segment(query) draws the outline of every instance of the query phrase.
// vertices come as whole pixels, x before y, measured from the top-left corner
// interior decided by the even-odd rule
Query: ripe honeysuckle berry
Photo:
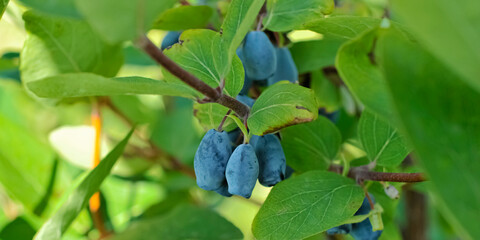
[[[352,237],[356,240],[377,240],[380,236],[382,232],[383,231],[373,231],[372,225],[369,219],[367,218],[361,222],[352,224],[352,229],[350,233]],[[365,197],[361,207],[359,209],[355,214],[356,215],[363,215],[367,214],[371,211],[371,207],[367,197]],[[369,195],[373,202],[375,202],[374,198],[370,193]]]
[[[257,156],[259,163],[259,175],[258,179],[261,184],[267,187],[273,186],[285,178],[286,164],[286,158],[282,147],[280,141],[276,135],[272,134],[266,134],[268,135],[261,136],[255,139],[254,144],[255,152]]]
[[[214,129],[210,129],[204,136],[196,152],[194,159],[194,168],[196,176],[197,185],[203,189],[213,191],[218,189],[225,183],[225,174],[226,166],[232,152],[232,146],[228,135],[225,131],[219,132]]]
[[[298,82],[298,71],[289,49],[285,47],[275,49],[276,57],[276,69],[273,75],[268,80],[268,84],[269,86],[283,80],[287,80],[293,83]]]
[[[250,107],[251,108],[252,108],[255,102],[255,100],[245,95],[238,95],[236,98],[237,100]]]
[[[252,31],[247,34],[244,40],[242,51],[243,57],[245,61],[244,67],[248,77],[255,80],[264,80],[272,76],[275,71],[276,67],[276,59],[275,50],[271,42],[268,37],[264,32],[260,31]]]
[[[170,47],[175,44],[179,42],[179,38],[182,32],[180,31],[171,31],[166,34],[166,35],[163,39],[161,45],[161,49],[163,50]]]
[[[326,230],[327,234],[331,235],[340,234],[349,234],[352,229],[352,225],[350,224],[345,224]]]
[[[257,158],[255,154],[254,149],[250,144],[241,144],[235,149],[230,158],[227,165],[226,172],[226,177],[228,185],[228,192],[232,194],[241,196],[245,198],[250,198],[252,192],[255,186],[258,177],[259,171],[259,166]]]

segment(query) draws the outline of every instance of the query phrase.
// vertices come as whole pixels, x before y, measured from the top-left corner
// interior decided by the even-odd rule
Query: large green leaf
[[[462,79],[480,92],[480,69],[477,63],[480,62],[480,49],[478,46],[480,39],[480,1],[476,0],[456,1],[440,0],[442,1],[430,0],[419,1],[411,0],[396,0],[392,2],[393,11],[416,35],[423,44],[429,50],[449,67],[463,77]],[[428,14],[423,10],[428,9]]]
[[[122,95],[129,94],[150,94],[161,95],[180,96],[190,98],[198,97],[198,93],[187,85],[175,82],[167,82],[141,77],[125,77],[107,78],[91,73],[70,73],[68,74],[63,74],[34,81],[27,83],[27,87],[38,96],[44,98],[64,98],[77,97],[100,96]]]
[[[254,234],[257,239],[302,239],[322,232],[332,227],[340,225],[344,221],[353,216],[360,206],[364,197],[363,191],[353,180],[341,176],[335,173],[323,171],[311,171],[301,175],[285,180],[275,186],[270,193],[262,207],[255,217],[252,228]]]
[[[265,27],[273,31],[279,31],[279,32],[292,30],[300,26],[306,22],[321,18],[325,15],[332,13],[334,9],[334,0],[304,0],[300,1],[294,0],[267,0],[267,15],[263,21]]]
[[[47,0],[49,1],[41,0],[19,0],[20,3],[35,10],[51,15],[53,15],[65,17],[78,18],[78,19],[82,17],[76,8],[74,0]]]
[[[388,166],[393,167],[399,165],[408,154],[409,150],[406,145],[404,138],[399,134],[397,129],[392,126],[386,121],[367,110],[364,110],[360,119],[358,127],[358,135],[369,160],[376,163],[381,166]]]
[[[176,0],[104,0],[100,1],[94,0],[75,0],[78,8],[92,27],[107,41],[113,43],[117,43],[129,40],[134,40],[138,37],[146,33],[152,26],[156,18],[164,11],[172,7]]]
[[[181,6],[167,10],[158,18],[155,21],[153,28],[167,30],[172,30],[176,31],[180,30],[200,28],[205,28],[213,13],[212,7],[204,6],[193,6]]]
[[[36,234],[35,239],[42,240],[44,239],[53,240],[61,239],[63,234],[87,204],[90,198],[99,188],[104,179],[109,175],[113,166],[122,154],[124,149],[127,144],[129,139],[133,132],[132,129],[127,135],[100,163],[96,168],[91,171],[74,191],[70,194],[68,198],[59,209],[41,228]]]
[[[39,203],[47,188],[50,170],[54,156],[49,147],[41,142],[33,135],[29,129],[19,126],[19,124],[9,119],[2,113],[0,115],[0,127],[1,131],[0,138],[0,183],[11,197],[23,203],[27,208],[32,209]]]
[[[247,33],[252,27],[259,12],[265,1],[266,0],[232,0],[229,5],[229,7],[221,28],[221,38],[217,47],[221,51],[217,51],[217,54],[227,56],[228,62],[237,55],[235,53],[237,48],[241,43]],[[228,66],[223,68],[220,72],[225,72],[228,70]]]
[[[316,169],[322,170],[326,170],[337,155],[341,144],[341,135],[339,131],[331,121],[324,117],[319,117],[318,119],[312,122],[289,127],[284,129],[281,131],[282,141],[282,145],[287,159],[288,165],[298,171],[303,172]]]
[[[322,34],[326,37],[330,38],[334,38],[345,41],[357,37],[361,33],[367,30],[375,27],[379,25],[380,19],[369,17],[347,16],[332,16],[334,17],[325,18],[306,23],[303,27],[306,29],[314,31]]]
[[[251,132],[256,135],[262,135],[274,132],[288,126],[315,120],[318,115],[318,111],[316,102],[313,91],[298,85],[282,81],[267,88],[256,101],[251,110],[248,120],[248,126]]]
[[[480,239],[480,232],[478,225],[478,217],[480,213],[480,150],[480,109],[478,105],[480,94],[463,82],[459,76],[449,70],[438,60],[417,45],[410,44],[397,35],[389,35],[379,39],[377,44],[380,57],[379,62],[384,71],[398,116],[407,138],[413,145],[418,155],[418,161],[430,179],[433,193],[447,220],[452,224],[463,239]]]
[[[120,46],[107,44],[100,39],[84,21],[69,19],[48,16],[29,11],[23,15],[25,22],[25,27],[28,32],[28,36],[21,54],[21,71],[22,81],[27,82],[44,78],[64,73],[85,72],[92,72],[109,77],[113,76],[117,73],[123,62],[122,50]]]
[[[326,76],[322,70],[317,70],[310,73],[311,81],[310,85],[315,94],[319,108],[320,107],[326,108],[327,111],[330,112],[337,110],[341,104],[339,90],[331,80]]]
[[[243,86],[244,76],[244,72],[242,64],[238,57],[233,58],[230,69],[227,75],[223,76],[219,69],[222,69],[226,66],[231,65],[225,59],[215,53],[219,49],[218,42],[221,37],[214,31],[203,29],[198,30],[188,30],[183,33],[180,38],[183,44],[176,44],[164,51],[165,54],[182,67],[212,87],[218,87],[222,78],[225,78],[225,85],[224,92],[229,95],[234,97],[238,94]],[[167,81],[173,81],[180,82],[177,78],[166,70],[162,69]]]
[[[126,240],[130,239],[147,240],[163,239],[168,240],[181,240],[186,239],[209,240],[228,240],[243,239],[243,233],[231,223],[213,211],[208,209],[184,205],[176,208],[166,216],[161,216],[138,221],[134,223],[123,232],[112,239],[117,240]]]
[[[198,120],[199,122],[204,128],[206,130],[217,128],[229,110],[228,108],[224,106],[217,103],[207,103],[203,104],[195,103],[194,106],[194,115]],[[231,118],[227,118],[222,128],[226,131],[230,131],[236,128],[237,126]]]
[[[8,4],[9,0],[0,0],[0,20],[1,18],[2,17],[5,10]]]
[[[382,76],[380,71],[377,66],[373,63],[369,55],[373,49],[375,40],[378,32],[378,28],[374,28],[363,33],[357,37],[349,41],[342,46],[337,54],[336,65],[340,76],[345,83],[352,94],[369,109],[383,118],[388,119],[392,117],[392,110],[386,83]]]
[[[327,39],[308,41],[299,42],[295,43],[290,49],[293,58],[298,70],[300,74],[320,69],[327,66],[333,66],[335,63],[335,58],[338,50],[341,45],[344,41],[343,39],[327,38]]]

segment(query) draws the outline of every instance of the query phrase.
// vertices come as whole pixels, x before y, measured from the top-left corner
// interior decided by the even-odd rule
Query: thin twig
[[[169,58],[148,38],[148,37],[144,36],[137,41],[136,40],[136,45],[146,53],[154,60],[161,65],[172,74],[178,78],[182,81],[209,98],[213,101],[231,109],[236,112],[238,116],[242,117],[247,116],[250,110],[249,107],[237,100],[216,90],[205,83],[192,74],[182,68],[176,63]]]
[[[427,180],[423,173],[403,173],[381,172],[376,172],[368,170],[368,166],[360,166],[351,168],[348,174],[348,177],[355,179],[359,182],[366,181],[366,180],[371,181],[398,182],[422,182]],[[331,165],[329,170],[334,172],[341,173],[343,169],[343,167],[339,165]]]

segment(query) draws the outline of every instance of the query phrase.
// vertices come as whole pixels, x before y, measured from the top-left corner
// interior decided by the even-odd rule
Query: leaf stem
[[[232,109],[228,110],[226,114],[223,118],[220,124],[219,123],[218,132],[222,132],[223,130],[223,126],[226,120],[230,114],[232,110],[230,110]]]
[[[182,68],[177,64],[165,55],[147,36],[144,36],[136,41],[136,45],[150,56],[154,60],[175,76],[185,83],[206,96],[213,101],[231,109],[236,112],[238,116],[243,117],[248,116],[249,111],[250,111],[249,107],[245,105],[237,100],[211,87],[202,81],[192,74]]]

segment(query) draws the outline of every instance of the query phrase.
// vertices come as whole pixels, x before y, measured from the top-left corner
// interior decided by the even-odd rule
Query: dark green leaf
[[[375,162],[380,166],[393,167],[398,166],[408,154],[409,150],[406,145],[405,141],[396,128],[392,127],[389,123],[367,110],[363,111],[363,112],[358,125],[358,135],[370,161]]]
[[[27,83],[27,87],[38,96],[44,98],[65,98],[76,97],[99,96],[121,95],[130,94],[152,94],[159,95],[180,96],[190,98],[194,98],[198,95],[196,91],[184,84],[173,82],[168,82],[139,77],[127,77],[107,78],[90,73],[71,73],[58,75]]]
[[[144,34],[152,27],[153,23],[161,13],[173,6],[176,0],[104,0],[100,1],[94,0],[75,0],[77,6],[79,10],[85,17],[91,26],[106,40],[111,43],[117,43],[129,40],[134,40],[138,37]]]
[[[226,107],[216,103],[212,103],[200,104],[196,103],[194,106],[194,115],[198,120],[205,130],[213,129],[217,129],[222,120],[225,116],[229,109]],[[227,118],[222,128],[226,131],[230,131],[236,128],[237,126],[233,120],[229,118]]]
[[[302,239],[316,234],[338,225],[353,216],[360,206],[363,200],[364,196],[363,190],[352,180],[341,176],[335,173],[322,171],[311,171],[283,181],[275,186],[270,193],[262,207],[255,218],[252,226],[254,235],[258,239]]]
[[[183,33],[180,38],[183,43],[174,45],[170,48],[164,51],[165,54],[182,67],[212,87],[218,87],[222,79],[225,79],[225,85],[224,92],[233,97],[238,94],[243,86],[244,76],[244,72],[242,64],[238,57],[233,58],[229,72],[226,76],[222,75],[221,69],[231,64],[223,60],[220,55],[214,54],[219,50],[218,42],[221,38],[219,34],[210,30],[201,29],[197,30],[188,30]],[[177,78],[166,70],[162,69],[166,80],[172,82],[180,82]]]
[[[241,231],[232,224],[216,213],[211,210],[185,205],[180,206],[175,209],[165,217],[157,217],[144,220],[140,220],[134,223],[123,232],[115,236],[114,240],[134,239],[141,240],[154,240],[158,239],[171,240],[182,240],[186,239],[207,240],[228,240],[243,239],[243,235]]]
[[[373,48],[375,39],[377,35],[378,29],[376,28],[363,33],[345,44],[339,50],[336,61],[336,66],[340,76],[345,83],[352,94],[369,109],[380,116],[386,119],[391,119],[393,114],[385,80],[384,80],[378,67],[374,65],[369,55]]]
[[[267,0],[267,15],[263,21],[265,27],[273,31],[283,32],[297,28],[306,22],[315,19],[323,18],[326,15],[331,13],[334,9],[334,0],[304,0],[300,1],[290,0]]]
[[[122,50],[120,46],[116,46],[108,45],[99,38],[85,22],[78,20],[59,18],[42,15],[31,11],[24,14],[25,26],[29,34],[21,54],[21,67],[22,81],[28,82],[64,73],[69,73],[90,72],[109,77],[113,76],[117,73],[123,62]]]
[[[90,172],[59,209],[41,228],[36,234],[35,239],[42,240],[44,239],[53,240],[61,239],[62,235],[67,229],[83,208],[87,205],[90,198],[99,188],[104,179],[109,175],[113,166],[122,154],[124,149],[127,144],[129,139],[133,132],[132,129],[127,135],[100,163],[97,167]]]
[[[7,7],[9,0],[0,0],[0,20],[2,17],[4,12]]]
[[[251,132],[256,135],[262,135],[274,132],[288,126],[315,120],[318,115],[318,110],[313,91],[298,85],[282,81],[267,88],[256,101],[251,110],[248,120],[248,126]]]
[[[337,87],[333,84],[331,80],[326,77],[322,70],[318,70],[311,73],[311,88],[314,92],[317,100],[318,106],[326,108],[329,112],[336,110],[340,105],[340,100],[339,91]]]
[[[308,41],[300,42],[296,42],[290,49],[293,58],[298,70],[300,74],[320,69],[327,66],[333,66],[335,63],[335,59],[338,49],[345,40],[332,38],[327,38],[327,39]]]
[[[152,28],[158,29],[176,31],[181,30],[201,28],[205,28],[212,15],[213,11],[211,7],[205,6],[188,6],[181,6],[167,10],[157,18]]]
[[[47,0],[49,1],[41,0],[19,0],[20,3],[35,10],[42,12],[46,14],[80,19],[82,17],[76,8],[74,0]]]
[[[480,92],[480,69],[477,63],[480,62],[480,48],[477,46],[480,41],[480,20],[479,15],[480,1],[476,0],[454,1],[456,2],[428,0],[423,1],[407,0],[397,0],[392,1],[393,11],[416,35],[423,44],[429,50],[449,67],[463,77],[462,79]],[[423,10],[428,9],[428,15],[427,13]]]
[[[298,125],[286,128],[281,131],[282,141],[282,145],[287,159],[288,165],[298,171],[303,172],[315,169],[326,170],[337,155],[341,144],[341,136],[339,131],[331,121],[324,117],[319,117],[318,119],[312,122]]]
[[[3,228],[0,232],[0,239],[4,239],[6,240],[10,239],[21,240],[31,240],[34,236],[36,231],[28,221],[27,221],[22,217],[17,217],[17,218],[9,223],[5,226]]]
[[[463,82],[460,77],[446,68],[443,64],[417,45],[410,44],[397,35],[388,34],[378,41],[380,64],[383,69],[391,91],[398,116],[407,138],[413,145],[419,157],[418,161],[428,175],[432,185],[432,191],[442,212],[460,235],[464,239],[480,239],[480,230],[477,219],[480,214],[480,168],[480,137],[480,109],[478,105],[480,94]]]

